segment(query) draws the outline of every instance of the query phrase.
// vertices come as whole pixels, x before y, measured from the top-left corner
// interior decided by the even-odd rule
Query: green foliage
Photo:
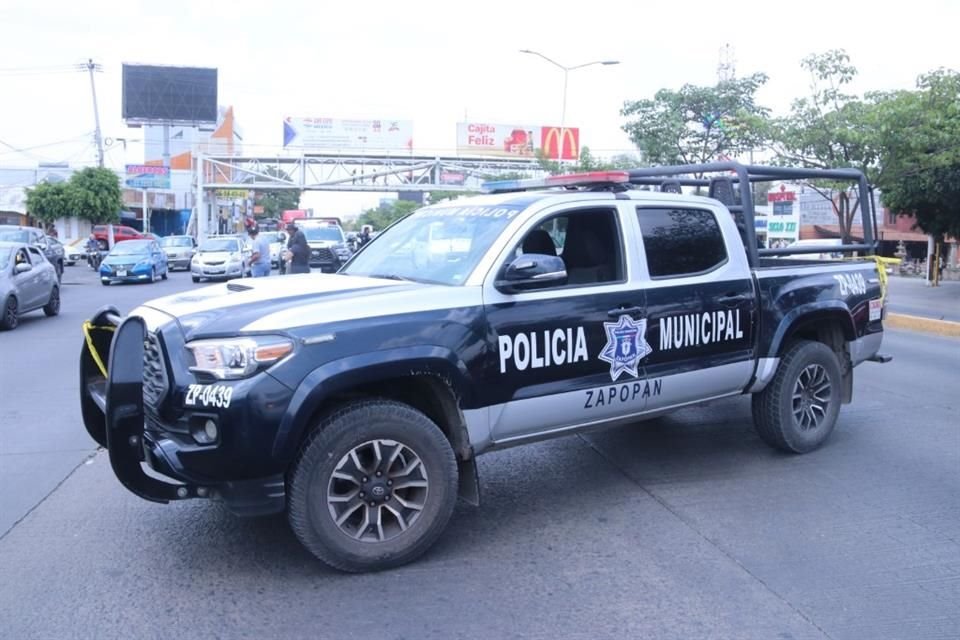
[[[73,174],[68,183],[67,192],[72,214],[96,224],[119,222],[122,205],[122,196],[117,174],[108,168],[98,167],[87,167]]]
[[[625,102],[620,114],[629,119],[622,127],[650,164],[657,165],[702,163],[713,162],[724,156],[733,157],[763,146],[767,135],[769,110],[756,103],[755,93],[767,80],[767,76],[761,73],[721,82],[714,86],[684,85],[680,90],[660,89],[653,98]]]
[[[401,200],[396,200],[391,203],[378,208],[369,209],[363,212],[357,220],[356,227],[359,228],[366,224],[371,225],[375,231],[381,231],[395,221],[405,217],[422,206],[414,202]]]
[[[45,223],[51,223],[59,218],[72,216],[72,211],[70,190],[67,183],[41,183],[32,188],[25,189],[27,211],[34,217]]]
[[[264,207],[263,217],[279,219],[283,211],[298,209],[302,191],[298,189],[271,189],[264,187],[258,187],[254,184],[253,188],[256,192],[256,204]],[[285,182],[292,182],[290,176],[283,170],[273,167],[267,167],[263,173]],[[248,176],[244,182],[255,183],[257,176]]]
[[[568,173],[578,173],[595,171],[620,170],[632,169],[641,166],[639,160],[627,154],[621,154],[608,160],[595,157],[588,146],[582,146],[578,162],[564,164],[547,158],[541,154],[537,158],[542,169],[551,175],[556,175]],[[515,177],[504,177],[500,176],[494,179],[520,179],[532,177],[528,175]]]
[[[870,180],[876,176],[878,158],[871,123],[871,104],[845,91],[857,74],[857,69],[852,65],[848,54],[841,48],[805,57],[800,65],[811,75],[810,96],[797,99],[792,104],[789,116],[772,120],[770,134],[778,163],[814,168],[855,168],[865,173]],[[843,237],[849,238],[853,220],[859,207],[858,193],[849,182],[815,181],[810,186],[831,202]]]
[[[960,115],[960,73],[941,69],[920,77],[916,90],[871,95],[874,105],[871,124],[881,168],[876,180],[885,205],[893,211],[915,214],[918,226],[925,232],[937,236],[945,234],[960,238]]]

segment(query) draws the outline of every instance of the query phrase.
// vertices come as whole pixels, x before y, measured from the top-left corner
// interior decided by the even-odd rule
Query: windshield
[[[10,258],[12,255],[13,251],[12,247],[0,247],[0,270],[7,268],[10,262]]]
[[[324,241],[343,242],[343,237],[342,229],[336,226],[303,226],[302,230],[308,242],[319,242]]]
[[[8,229],[4,230],[0,230],[0,240],[17,242],[30,243],[30,235],[27,231],[19,229]]]
[[[193,245],[190,237],[169,237],[161,239],[161,246],[166,247],[189,247]]]
[[[458,286],[464,282],[496,239],[523,207],[460,207],[438,206],[421,209],[391,227],[357,254],[341,272],[352,275],[393,278]]]
[[[235,252],[239,251],[238,241],[234,239],[219,238],[221,239],[210,239],[203,243],[199,249],[203,252]]]
[[[124,241],[117,244],[115,246],[111,252],[111,255],[132,255],[149,253],[149,241],[141,241],[136,240],[132,241]]]

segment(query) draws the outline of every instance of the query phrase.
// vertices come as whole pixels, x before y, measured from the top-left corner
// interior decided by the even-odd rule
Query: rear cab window
[[[728,256],[723,234],[713,212],[708,209],[656,207],[637,207],[637,213],[649,274],[652,279],[695,276],[715,270],[727,262]]]

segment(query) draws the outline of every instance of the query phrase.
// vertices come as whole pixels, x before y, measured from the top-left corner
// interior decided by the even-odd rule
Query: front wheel
[[[392,401],[378,400],[353,403],[334,413],[321,422],[304,445],[289,477],[288,517],[293,531],[304,546],[323,562],[337,569],[352,572],[374,571],[395,567],[410,562],[426,551],[444,531],[456,503],[458,481],[456,460],[450,444],[437,425],[422,413],[407,405]]]
[[[753,395],[752,408],[754,424],[759,435],[769,446],[792,453],[806,453],[820,447],[833,432],[840,409],[842,376],[837,354],[822,342],[801,341],[792,345],[783,356],[773,379],[762,392]]]

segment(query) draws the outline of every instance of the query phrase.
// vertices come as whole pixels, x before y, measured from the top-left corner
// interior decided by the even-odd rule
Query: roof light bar
[[[624,184],[629,182],[629,174],[625,171],[598,171],[592,172],[569,174],[532,179],[493,181],[484,182],[481,187],[484,192],[489,193],[520,191],[556,187],[567,187],[584,186],[600,184]]]

